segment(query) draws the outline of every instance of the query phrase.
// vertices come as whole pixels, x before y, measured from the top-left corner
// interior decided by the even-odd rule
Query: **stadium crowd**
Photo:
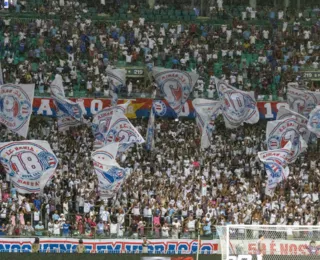
[[[22,235],[34,235],[100,237],[127,237],[136,238],[144,236],[159,238],[194,238],[198,230],[203,237],[212,238],[215,234],[214,225],[224,225],[229,223],[250,224],[266,224],[311,225],[320,223],[320,206],[319,202],[320,180],[320,168],[319,151],[316,143],[310,144],[308,150],[295,163],[290,165],[290,177],[279,185],[273,198],[265,195],[266,176],[263,165],[257,158],[257,151],[265,150],[265,122],[231,131],[225,129],[223,122],[217,122],[211,147],[204,151],[199,150],[200,135],[194,120],[174,121],[157,119],[154,150],[151,154],[140,145],[133,148],[119,159],[120,166],[131,168],[133,172],[124,184],[118,196],[112,200],[104,200],[100,199],[90,156],[93,144],[93,138],[90,127],[83,126],[66,133],[57,132],[56,124],[37,117],[32,119],[29,139],[39,139],[48,141],[59,160],[59,165],[53,179],[49,182],[41,195],[37,194],[21,195],[7,182],[3,169],[0,190],[0,229],[1,235],[17,236]],[[142,135],[146,134],[147,120],[137,119],[132,122]],[[1,141],[18,140],[18,137],[1,128]]]
[[[154,20],[159,16],[168,17],[169,7],[164,4],[154,6],[151,15],[142,12],[151,10],[137,4],[116,6],[110,14],[123,12],[124,17],[105,21],[88,14],[88,8],[76,1],[44,1],[37,10],[40,14],[31,19],[15,19],[11,16],[0,18],[0,52],[5,82],[27,83],[32,82],[36,83],[38,95],[48,95],[49,84],[54,78],[54,74],[59,73],[63,75],[67,96],[83,96],[88,95],[109,96],[109,85],[106,69],[130,66],[147,67],[158,66],[196,71],[201,76],[195,88],[194,96],[215,98],[215,90],[210,77],[215,76],[222,77],[238,88],[255,91],[256,95],[266,99],[276,100],[284,98],[287,83],[301,78],[302,70],[308,68],[315,70],[319,69],[319,32],[320,28],[319,13],[317,6],[299,12],[284,8],[278,9],[267,7],[260,7],[256,10],[251,7],[234,5],[231,9],[221,0],[210,2],[207,15],[215,20],[193,20],[185,21],[182,16],[184,11],[176,10],[178,16],[172,16],[176,19]],[[150,81],[145,87],[138,78],[128,80],[127,87],[122,90],[121,96],[134,94],[141,95],[154,93],[154,84]],[[47,19],[50,15],[61,14],[58,19]],[[29,1],[17,1],[19,5],[30,5]],[[314,89],[314,85],[310,83],[308,87]],[[20,8],[16,8],[15,12],[20,13]]]

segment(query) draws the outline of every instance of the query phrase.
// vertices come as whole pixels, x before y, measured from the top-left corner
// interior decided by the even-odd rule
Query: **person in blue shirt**
[[[36,209],[37,208],[39,211],[41,208],[41,202],[39,198],[37,197],[36,197],[33,202]]]
[[[67,237],[68,235],[69,237],[70,225],[69,221],[65,221],[67,222],[63,224],[62,227],[62,232],[63,236]]]
[[[11,198],[15,200],[17,197],[16,189],[17,188],[13,187],[10,189],[11,197]]]
[[[59,219],[59,216],[58,211],[54,211],[56,212],[52,215],[52,218],[54,222]]]

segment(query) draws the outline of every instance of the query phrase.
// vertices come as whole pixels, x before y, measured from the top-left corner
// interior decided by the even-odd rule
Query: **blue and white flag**
[[[0,143],[0,160],[14,186],[19,193],[38,193],[42,191],[48,181],[53,175],[58,164],[58,160],[49,145],[47,141],[31,140],[26,141]]]
[[[291,156],[288,160],[289,163],[293,163],[297,159],[300,154],[306,150],[307,145],[302,136],[305,130],[305,126],[301,126],[301,124],[297,121],[296,117],[291,117],[280,120],[269,121],[267,124],[266,135],[266,139],[268,150],[273,150],[277,149],[284,148],[287,143],[291,141],[292,147]]]
[[[110,92],[112,97],[111,103],[113,107],[114,106],[117,105],[118,99],[118,94],[121,89],[121,88],[125,87],[126,83],[126,70],[124,69],[107,69],[106,72],[109,79]]]
[[[100,148],[106,144],[106,135],[109,129],[112,118],[113,115],[115,111],[125,114],[126,110],[130,103],[130,101],[127,102],[113,107],[108,107],[101,110],[93,116],[92,127],[93,134],[95,138],[95,148]]]
[[[57,110],[57,122],[59,131],[65,131],[69,129],[71,127],[75,127],[81,125],[81,122],[73,117],[73,116],[66,113],[65,113],[59,109],[57,105],[56,104]],[[52,95],[56,95],[65,98],[65,94],[64,89],[62,77],[60,74],[56,74],[55,77],[50,86],[50,90]]]
[[[194,86],[199,78],[199,75],[195,73],[177,70],[167,69],[156,67],[152,69],[153,76],[158,86],[171,107],[175,112],[178,117],[181,112],[184,105],[192,91]]]
[[[320,138],[320,106],[317,106],[316,108],[311,111],[307,125],[307,128],[319,138]]]
[[[0,123],[4,124],[8,129],[17,134],[26,138],[28,132],[31,115],[32,115],[34,91],[34,84],[26,84],[20,85],[10,84],[0,85]]]
[[[292,110],[307,117],[308,117],[311,111],[318,105],[320,105],[320,92],[314,92],[299,88],[296,84],[288,84],[287,95],[287,101],[291,110]]]
[[[127,177],[130,172],[126,169],[122,169],[116,161],[116,156],[118,152],[119,143],[111,143],[96,151],[92,153],[92,157],[94,166],[94,169],[98,179],[98,186],[101,198],[105,199],[107,198],[111,198],[116,195],[120,188],[123,182]]]
[[[145,141],[138,131],[137,130],[123,113],[122,111],[117,110],[113,112],[112,118],[109,126],[104,136],[105,140],[105,144],[111,144],[109,143],[119,142],[120,146],[119,147],[119,153],[125,152],[128,149],[135,143],[140,144],[144,143]]]
[[[266,151],[260,152],[258,154],[259,159],[264,163],[266,172],[268,177],[266,188],[266,194],[273,197],[274,189],[276,188],[277,184],[288,178],[289,173],[289,167],[287,166],[290,160],[292,151],[292,145],[289,141],[284,148]]]
[[[224,81],[216,79],[217,89],[219,97],[222,103],[222,113],[224,118],[225,124],[227,128],[236,128],[245,123],[254,124],[259,121],[259,113],[253,91],[249,92],[239,90],[229,85]]]
[[[307,127],[308,119],[304,116],[293,111],[284,107],[280,107],[278,111],[276,120],[279,120],[292,117],[295,117],[296,120],[299,125],[299,132],[302,137],[306,143],[308,143],[310,135],[310,132]]]
[[[196,122],[199,128],[201,135],[201,149],[205,149],[209,147],[210,146],[212,134],[215,128],[215,123],[214,123],[219,114],[221,114],[221,109],[222,105],[220,101],[216,101],[204,99],[197,98],[192,101],[193,106],[196,112]]]
[[[152,103],[152,106],[150,110],[150,114],[148,124],[147,130],[146,143],[146,149],[150,151],[152,151],[154,147],[154,138],[155,126],[154,128],[155,120],[155,113],[154,108]]]

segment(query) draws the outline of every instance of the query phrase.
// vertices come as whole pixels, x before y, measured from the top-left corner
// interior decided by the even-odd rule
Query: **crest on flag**
[[[184,71],[167,69],[156,67],[152,69],[153,76],[157,84],[161,91],[164,95],[170,106],[173,109],[177,116],[181,113],[182,109],[199,77],[197,74],[189,72]]]
[[[266,137],[268,150],[271,150],[283,148],[290,141],[292,145],[291,156],[289,159],[289,163],[294,162],[298,157],[307,147],[307,145],[301,135],[304,131],[305,127],[300,125],[298,121],[297,121],[295,117],[286,118],[286,119],[271,121],[267,122],[267,126]]]
[[[317,137],[320,138],[320,106],[317,106],[316,108],[311,111],[307,125],[308,129],[315,134],[316,134]]]
[[[287,95],[287,101],[291,110],[292,110],[307,117],[308,117],[311,111],[318,105],[320,105],[320,92],[314,92],[303,89],[297,88],[299,87],[293,84],[288,84]]]
[[[254,124],[259,121],[259,113],[254,95],[254,92],[247,92],[239,90],[229,85],[225,82],[221,80],[215,79],[217,86],[218,94],[220,99],[222,103],[222,113],[224,117],[226,128],[236,128],[245,123]]]
[[[31,140],[29,141],[12,142],[4,143],[0,143],[0,160],[17,191],[24,194],[27,193],[38,193],[43,189],[47,182],[53,175],[58,164],[58,160],[49,146],[47,141]]]
[[[192,103],[194,108],[196,112],[196,122],[201,134],[201,148],[204,149],[209,147],[213,130],[214,130],[214,122],[218,115],[221,114],[221,103],[220,101],[216,101],[197,98],[198,99],[194,99]]]
[[[29,128],[29,124],[32,112],[32,106],[34,94],[34,84],[21,85],[8,84],[0,86],[0,123],[4,124],[7,128],[16,133],[24,137],[27,137],[28,130]]]

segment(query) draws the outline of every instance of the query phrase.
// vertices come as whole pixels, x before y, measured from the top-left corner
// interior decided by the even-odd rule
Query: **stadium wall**
[[[156,100],[144,98],[138,98],[136,99],[121,99],[117,102],[120,104],[124,103],[129,100],[131,100],[131,104],[129,106],[127,110],[126,116],[131,119],[136,118],[149,117],[151,107],[154,102],[155,111],[158,116],[170,118],[175,118],[175,114],[171,107],[167,104],[169,103],[165,100]],[[82,109],[84,114],[88,116],[92,116],[102,109],[111,106],[111,99],[78,98],[69,98],[73,101],[79,103]],[[275,120],[277,115],[278,109],[281,107],[287,107],[288,109],[288,104],[285,102],[264,102],[260,101],[262,102],[257,102],[257,106],[260,114],[260,119],[264,119]],[[34,114],[39,115],[51,116],[55,117],[56,115],[55,107],[52,98],[43,98],[35,97],[33,101],[33,110]],[[192,119],[195,118],[195,111],[192,105],[192,101],[188,100],[185,104],[183,108],[182,112],[180,116]]]

